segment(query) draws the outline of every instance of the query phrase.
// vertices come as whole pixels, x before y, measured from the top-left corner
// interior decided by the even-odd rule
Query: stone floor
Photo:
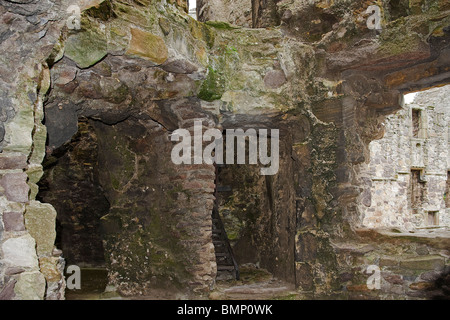
[[[274,277],[266,271],[252,266],[245,266],[240,268],[240,280],[217,281],[215,288],[206,299],[217,300],[260,300],[283,299],[294,300],[298,298],[298,294],[295,291],[294,285],[285,282]],[[81,269],[81,290],[70,290],[66,289],[66,300],[103,300],[118,299],[141,300],[156,300],[173,299],[173,297],[168,296],[163,292],[157,292],[152,296],[121,297],[114,293],[105,291],[107,283],[106,279],[107,273],[105,269],[95,268]],[[177,299],[184,299],[181,296]]]

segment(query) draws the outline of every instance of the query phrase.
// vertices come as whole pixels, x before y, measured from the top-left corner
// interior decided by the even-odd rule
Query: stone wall
[[[80,118],[88,118],[98,140],[99,182],[110,205],[108,214],[101,218],[110,282],[123,295],[147,294],[155,287],[177,290],[188,296],[192,293],[206,293],[214,284],[216,271],[211,233],[211,217],[215,176],[213,166],[175,166],[169,159],[170,133],[178,127],[191,129],[193,119],[202,118],[204,127],[249,127],[263,120],[266,126],[285,128],[282,166],[278,175],[263,182],[256,178],[255,192],[263,197],[256,228],[247,230],[254,233],[262,264],[291,281],[294,277],[300,291],[313,297],[342,293],[344,289],[365,290],[363,279],[345,275],[363,266],[361,260],[346,264],[353,257],[363,256],[376,264],[375,255],[395,255],[390,246],[381,244],[376,250],[359,250],[359,244],[376,242],[380,238],[362,240],[355,230],[361,223],[359,196],[368,189],[358,167],[369,160],[369,142],[382,137],[384,117],[400,109],[402,92],[417,90],[450,82],[448,75],[450,8],[446,1],[382,1],[384,31],[367,29],[365,10],[369,3],[358,1],[252,1],[252,29],[236,27],[209,17],[205,24],[190,18],[186,12],[186,1],[128,0],[81,1],[80,29],[71,29],[66,25],[68,1],[11,1],[1,0],[1,87],[1,170],[0,286],[2,299],[63,298],[64,283],[60,250],[54,250],[56,213],[52,206],[36,201],[37,184],[43,174],[42,162],[46,152],[50,155],[74,137]],[[418,269],[426,271],[448,265],[448,252],[443,251],[448,242],[445,235],[438,235],[427,244],[432,257]],[[408,240],[392,267],[404,266],[427,250],[412,251],[413,245]],[[350,254],[341,259],[342,250],[346,251],[345,240],[350,242]],[[285,246],[291,247],[293,253],[281,261]],[[405,279],[408,271],[399,267],[397,274]],[[409,287],[418,281],[409,277],[404,285]],[[261,241],[264,231],[272,236]],[[379,240],[388,243],[392,234]]]
[[[197,0],[197,16],[198,20],[203,22],[210,21],[221,21],[229,23],[233,25],[245,27],[252,27],[252,1],[250,0],[243,1],[239,0],[211,1]]]
[[[44,118],[44,104],[51,85],[64,85],[72,80],[70,70],[58,79],[51,79],[50,67],[64,55],[64,40],[68,30],[66,24],[69,13],[65,10],[74,2],[64,1],[6,1],[1,1],[0,12],[2,21],[1,26],[1,51],[2,67],[0,71],[1,122],[0,129],[1,156],[0,239],[1,246],[0,255],[1,262],[0,275],[0,295],[2,299],[64,299],[65,280],[63,275],[64,261],[61,257],[61,251],[54,247],[56,232],[55,218],[57,214],[52,206],[35,200],[38,190],[37,184],[43,174],[42,162],[46,151],[47,128],[42,122]],[[108,9],[102,1],[78,1],[82,11],[103,3],[99,10]],[[73,126],[61,123],[61,127],[66,129],[66,137],[71,137],[76,131]],[[178,1],[173,8],[186,9],[186,1]],[[101,51],[101,45],[93,53],[95,59]],[[66,49],[70,52],[70,44]]]
[[[412,234],[408,232],[378,232],[374,230],[365,229],[357,232],[358,237],[355,239],[332,243],[336,253],[339,273],[340,290],[334,292],[334,298],[359,299],[377,299],[398,300],[421,299],[448,299],[449,292],[448,288],[450,268],[449,261],[449,241],[448,232],[441,232],[418,234]]]
[[[370,144],[370,161],[368,167],[368,180],[371,185],[370,193],[365,194],[362,200],[364,217],[363,225],[367,227],[394,227],[410,230],[420,227],[433,226],[428,219],[429,212],[434,212],[439,226],[449,226],[448,208],[445,203],[444,195],[446,191],[447,175],[449,164],[449,143],[448,139],[449,115],[449,87],[442,87],[418,93],[413,103],[405,105],[402,109],[394,115],[388,117],[385,123],[385,134],[382,139],[374,141]],[[412,183],[423,185],[422,195],[419,206],[414,208],[412,196]],[[412,114],[413,110],[420,110],[420,132],[418,137],[413,136],[413,127]],[[411,169],[417,169],[420,173],[419,182],[411,173]]]
[[[36,185],[43,173],[42,163],[45,152],[46,128],[42,123],[43,115],[43,102],[50,85],[49,71],[47,59],[57,53],[52,49],[59,36],[62,23],[55,21],[60,13],[60,6],[50,1],[2,1],[0,5],[2,66],[0,73],[1,119],[1,172],[0,223],[1,227],[0,238],[1,247],[0,254],[1,263],[0,274],[0,296],[4,299],[64,299],[65,282],[62,274],[65,262],[60,256],[60,251],[54,249],[56,212],[52,206],[35,201],[38,189]]]

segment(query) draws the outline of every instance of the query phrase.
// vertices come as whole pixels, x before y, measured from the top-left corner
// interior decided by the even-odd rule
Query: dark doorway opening
[[[39,183],[39,191],[37,198],[40,202],[53,204],[57,212],[56,230],[57,234],[55,244],[57,248],[62,250],[66,268],[65,273],[66,278],[71,275],[66,273],[67,267],[71,265],[77,265],[81,270],[81,289],[67,287],[66,294],[66,299],[71,299],[71,293],[90,292],[103,292],[106,286],[107,276],[102,236],[100,228],[101,217],[108,213],[110,205],[105,196],[99,181],[97,157],[98,153],[97,138],[94,130],[88,119],[80,118],[78,122],[78,131],[70,141],[54,149],[47,146],[47,151],[43,163],[44,175]]]

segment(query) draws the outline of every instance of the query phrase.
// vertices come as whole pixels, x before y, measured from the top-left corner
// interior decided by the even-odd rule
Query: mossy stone
[[[154,35],[148,32],[133,28],[131,28],[131,36],[132,36],[130,44],[126,54],[133,56],[137,56],[151,61],[157,64],[162,64],[167,60],[168,56],[168,49],[164,41],[161,37]]]
[[[212,68],[210,66],[207,78],[203,83],[198,94],[199,98],[206,101],[212,101],[220,99],[225,91],[224,78],[220,75],[221,74]]]
[[[65,56],[74,61],[79,68],[88,68],[96,63],[106,56],[107,52],[107,41],[105,35],[101,33],[97,33],[95,28],[83,28],[83,31],[69,37],[66,43],[65,50]]]
[[[206,24],[217,29],[226,30],[240,29],[238,28],[240,27],[234,27],[228,23],[220,21],[208,21],[204,23]]]

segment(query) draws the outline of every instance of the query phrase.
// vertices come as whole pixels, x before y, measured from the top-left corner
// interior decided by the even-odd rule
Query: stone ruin
[[[416,95],[412,103],[407,104],[394,115],[389,116],[385,123],[386,127],[383,139],[372,141],[370,147],[371,159],[368,166],[362,166],[369,170],[366,175],[371,178],[371,192],[366,192],[362,197],[361,204],[365,205],[364,214],[364,225],[371,228],[383,226],[384,227],[400,228],[412,232],[418,229],[435,229],[439,227],[448,227],[450,222],[449,187],[450,142],[448,138],[448,134],[450,119],[449,99],[450,85],[445,87],[427,90]]]
[[[160,290],[184,297],[207,297],[214,289],[221,270],[214,238],[223,227],[237,265],[253,263],[295,286],[300,297],[314,299],[414,299],[449,298],[450,239],[448,213],[448,112],[448,99],[432,92],[410,109],[403,102],[404,94],[441,86],[450,83],[450,3],[444,0],[384,0],[380,1],[324,0],[197,0],[197,19],[190,17],[186,0],[0,0],[0,299],[39,299],[56,300],[65,298],[67,265],[106,267],[109,288],[123,296],[146,296]],[[274,176],[259,175],[260,165],[175,165],[171,160],[171,135],[178,127],[192,131],[194,120],[200,120],[204,129],[278,129],[280,134],[280,171]],[[379,284],[375,291],[367,282],[369,265],[379,269]],[[437,125],[419,126],[423,113]],[[371,4],[380,9],[377,24],[369,24],[374,17]]]

